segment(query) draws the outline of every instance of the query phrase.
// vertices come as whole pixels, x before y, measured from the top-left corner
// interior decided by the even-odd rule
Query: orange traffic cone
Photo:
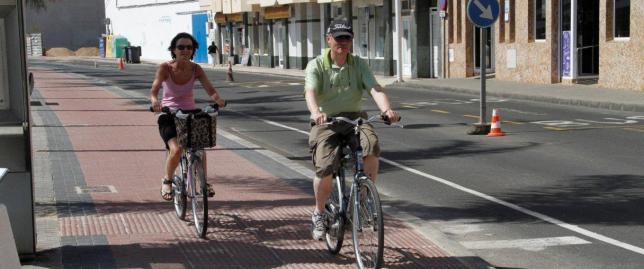
[[[125,64],[123,60],[123,58],[119,58],[118,62],[118,66],[120,70],[124,70],[125,68]]]
[[[497,109],[493,109],[493,112],[491,125],[491,129],[487,136],[494,137],[499,136],[503,136],[505,135],[503,131],[501,129],[501,122],[500,117],[497,111]]]

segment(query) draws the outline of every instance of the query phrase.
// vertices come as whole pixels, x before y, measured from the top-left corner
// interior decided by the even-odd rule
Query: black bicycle
[[[326,236],[326,244],[329,251],[333,254],[337,254],[343,245],[345,226],[350,224],[352,231],[353,245],[358,268],[380,268],[383,263],[384,235],[384,220],[379,195],[375,185],[369,176],[364,173],[363,150],[360,144],[360,129],[362,125],[374,122],[379,122],[390,124],[386,117],[379,115],[374,115],[367,119],[359,118],[353,120],[343,117],[328,118],[328,124],[339,124],[344,123],[353,125],[353,133],[357,138],[357,145],[351,146],[348,139],[344,139],[340,146],[342,153],[341,164],[339,168],[334,174],[331,194],[325,205],[327,211],[329,215],[329,226]],[[350,189],[348,192],[345,179],[345,170],[350,160],[354,162],[354,174]]]
[[[182,220],[186,220],[186,209],[188,197],[190,199],[192,208],[193,220],[197,233],[200,238],[205,238],[208,225],[208,199],[213,193],[207,181],[203,161],[204,152],[203,148],[208,147],[213,147],[215,144],[215,138],[216,118],[218,114],[219,107],[216,103],[208,106],[202,110],[201,109],[186,111],[165,107],[162,108],[162,112],[174,116],[177,127],[177,139],[182,148],[182,152],[179,165],[175,171],[175,175],[172,181],[173,197],[173,203],[177,217]]]

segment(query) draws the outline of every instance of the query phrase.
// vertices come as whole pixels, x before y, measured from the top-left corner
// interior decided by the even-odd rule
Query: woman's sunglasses
[[[181,50],[193,50],[193,46],[189,45],[178,45],[177,44],[176,49]]]

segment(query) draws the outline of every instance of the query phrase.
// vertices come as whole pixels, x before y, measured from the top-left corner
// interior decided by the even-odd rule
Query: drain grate
[[[55,102],[45,102],[46,105],[59,105],[59,103]]]
[[[31,101],[30,104],[32,106],[42,106],[42,103],[39,101]]]
[[[117,191],[115,187],[111,185],[100,185],[98,186],[76,186],[75,189],[78,194],[89,193],[117,193]]]

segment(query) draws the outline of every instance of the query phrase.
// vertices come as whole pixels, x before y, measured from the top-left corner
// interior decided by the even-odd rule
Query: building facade
[[[501,80],[548,84],[559,83],[594,83],[602,87],[644,90],[644,75],[639,67],[644,65],[644,30],[634,26],[643,25],[644,1],[616,0],[500,0],[500,19],[486,31],[485,47],[481,50],[481,31],[469,21],[466,12],[469,0],[450,0],[443,11],[437,0],[170,0],[121,0],[106,2],[106,16],[111,19],[114,33],[128,37],[133,45],[142,45],[143,58],[165,58],[167,45],[172,35],[179,31],[192,32],[204,46],[213,42],[221,49],[215,62],[222,64],[231,63],[270,68],[304,69],[308,61],[319,55],[326,48],[325,31],[330,21],[338,17],[352,18],[354,29],[354,53],[367,61],[377,75],[395,76],[400,51],[401,72],[404,77],[419,78],[463,78],[477,76],[481,69],[480,54],[482,50],[486,57],[483,64],[488,73]],[[396,1],[400,3],[400,43],[395,27]]]
[[[599,87],[644,90],[644,49],[644,29],[635,26],[644,24],[644,1],[614,0],[500,0],[501,12],[499,20],[487,32],[484,51],[488,59],[485,63],[486,71],[494,73],[497,79],[504,80],[546,84],[559,83],[596,83]],[[448,10],[449,18],[446,22],[448,30],[448,77],[467,77],[474,76],[480,72],[479,54],[480,48],[480,30],[471,24],[466,15],[467,1],[451,1]]]

